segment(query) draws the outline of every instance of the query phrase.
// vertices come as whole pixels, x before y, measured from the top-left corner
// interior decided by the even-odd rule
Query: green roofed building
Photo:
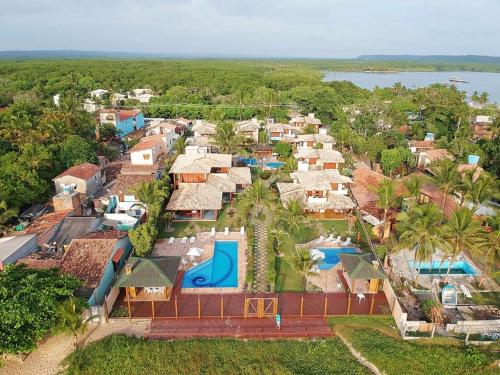
[[[176,281],[181,260],[181,256],[160,256],[158,257],[143,258],[135,257],[130,257],[118,277],[114,285],[115,288],[125,288],[126,294],[125,300],[128,304],[130,310],[130,302],[139,301],[164,301],[169,300]]]
[[[342,265],[342,273],[348,285],[351,293],[377,293],[379,290],[380,280],[388,279],[379,264],[379,263],[372,254],[340,254],[340,258]]]

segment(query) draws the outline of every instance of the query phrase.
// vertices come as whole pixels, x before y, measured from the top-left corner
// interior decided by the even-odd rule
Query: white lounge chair
[[[348,237],[347,236],[346,241],[342,242],[341,245],[343,246],[347,246],[351,244],[351,239],[352,238]]]
[[[224,232],[224,236],[228,236],[229,234],[229,228],[227,227],[225,227]]]
[[[358,293],[356,298],[357,298],[359,304],[362,300],[364,303],[365,299],[365,295],[362,293]]]
[[[320,243],[324,242],[324,236],[320,236],[317,241],[315,241],[316,244],[320,244]]]
[[[333,240],[334,243],[339,244],[341,241],[341,236],[337,236],[337,238]]]
[[[192,265],[195,266],[199,264],[198,262],[192,262]]]
[[[195,237],[190,237],[189,243],[192,244],[195,242]]]
[[[171,244],[174,242],[175,238],[174,237],[170,237],[168,243]]]
[[[334,238],[334,234],[330,234],[325,241],[326,242],[332,242]]]
[[[185,258],[181,258],[181,262],[184,266],[185,265],[187,264],[187,260]]]
[[[319,274],[321,271],[319,267],[320,266],[315,265],[317,266],[312,267],[311,270],[313,272]]]
[[[216,232],[216,228],[214,227],[211,228],[211,234],[210,232],[211,236],[215,236]]]
[[[187,242],[187,237],[183,237],[181,240],[181,243],[184,244]]]
[[[240,227],[240,234],[242,237],[245,233],[245,229],[242,225],[242,227]]]

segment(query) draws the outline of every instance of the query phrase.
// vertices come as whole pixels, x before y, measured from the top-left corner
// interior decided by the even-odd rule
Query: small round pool
[[[269,162],[265,164],[267,168],[272,169],[278,169],[282,168],[285,164],[284,162]]]

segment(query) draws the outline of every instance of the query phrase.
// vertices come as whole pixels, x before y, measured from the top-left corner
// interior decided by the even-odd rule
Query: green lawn
[[[500,292],[478,292],[476,293],[472,293],[472,298],[470,299],[466,299],[468,303],[473,302],[474,304],[481,305],[495,305],[500,308]]]
[[[465,347],[457,340],[445,338],[425,339],[414,341],[405,341],[400,338],[391,317],[336,317],[330,319],[335,331],[341,333],[366,358],[373,363],[384,373],[398,375],[402,374],[413,375],[426,374],[430,375],[483,374],[499,373],[488,367],[495,359],[495,354],[472,347]]]
[[[174,222],[172,226],[173,228],[173,232],[167,232],[163,230],[159,233],[158,238],[180,237],[189,236],[194,236],[199,230],[210,231],[212,227],[215,227],[217,231],[223,231],[226,226],[234,230],[239,230],[239,228],[232,228],[230,224],[230,218],[227,217],[227,207],[230,206],[225,206],[218,216],[217,221],[196,221]]]
[[[66,359],[69,365],[67,373],[71,375],[122,374],[214,374],[234,375],[247,374],[309,374],[313,375],[338,374],[367,375],[371,373],[356,361],[339,339],[335,338],[322,341],[294,340],[270,340],[264,341],[252,340],[248,341],[229,339],[199,339],[167,341],[148,341],[131,338],[121,335],[114,335],[89,345],[83,349],[78,349]]]
[[[312,219],[310,225],[304,226],[286,238],[284,242],[283,249],[285,257],[280,257],[276,257],[276,278],[275,289],[277,292],[296,291],[303,291],[303,278],[294,271],[287,260],[286,256],[292,255],[296,245],[306,243],[318,237],[320,234],[316,225],[315,224],[319,222],[324,231],[323,233],[331,233],[333,231],[344,238],[347,231],[347,221],[343,220],[325,220],[317,221]]]

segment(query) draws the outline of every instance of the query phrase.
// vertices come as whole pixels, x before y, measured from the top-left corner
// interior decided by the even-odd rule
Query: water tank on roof
[[[426,133],[426,135],[424,139],[426,141],[434,141],[435,136],[434,135],[433,133]]]
[[[479,158],[481,158],[477,155],[468,155],[468,164],[473,165],[477,165],[479,161]]]

